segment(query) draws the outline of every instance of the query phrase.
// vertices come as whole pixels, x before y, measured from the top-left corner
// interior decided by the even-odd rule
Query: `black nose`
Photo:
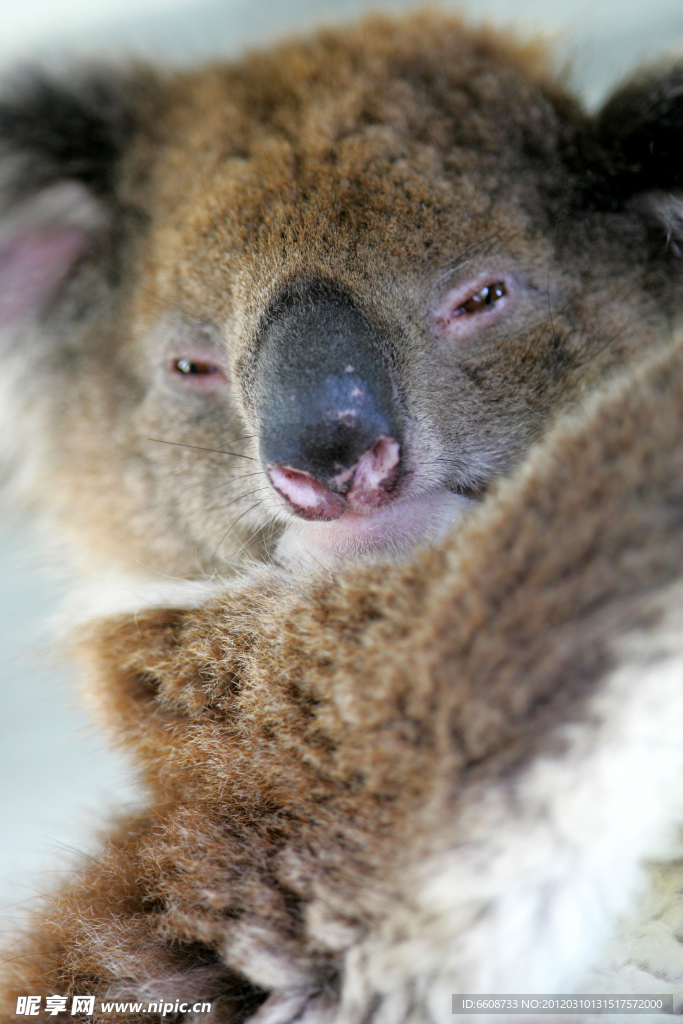
[[[343,514],[349,502],[356,511],[368,511],[387,500],[398,479],[400,464],[400,430],[398,412],[382,337],[348,299],[329,294],[310,292],[298,295],[274,313],[262,335],[256,375],[256,405],[259,424],[261,460],[274,486],[300,516],[327,519]]]

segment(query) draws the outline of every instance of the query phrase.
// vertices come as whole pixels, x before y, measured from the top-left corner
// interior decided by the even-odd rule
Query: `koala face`
[[[55,519],[88,563],[187,575],[226,570],[245,554],[307,553],[317,557],[399,550],[450,525],[525,453],[557,414],[646,343],[665,340],[680,317],[676,141],[682,123],[678,68],[625,88],[592,120],[552,81],[536,48],[514,47],[490,31],[468,32],[458,20],[434,13],[395,20],[377,18],[225,64],[167,77],[141,70],[64,85],[36,80],[0,109],[5,210],[0,237],[0,334],[5,354],[5,405],[17,440],[5,452],[16,492]]]

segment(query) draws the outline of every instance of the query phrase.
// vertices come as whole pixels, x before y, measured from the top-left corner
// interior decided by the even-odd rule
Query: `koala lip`
[[[365,515],[371,514],[393,499],[392,490],[397,478],[400,462],[400,444],[392,437],[383,435],[363,453],[352,467],[342,470],[325,483],[306,472],[290,466],[282,466],[272,463],[267,467],[268,476],[272,485],[299,517],[314,521],[332,521],[350,513]]]
[[[334,521],[309,521],[291,525],[280,542],[278,550],[279,558],[299,560],[325,558],[366,556],[370,553],[395,552],[409,549],[421,541],[437,539],[456,524],[476,504],[475,500],[463,494],[455,494],[443,488],[435,488],[427,492],[398,499],[388,503],[368,515],[348,510]]]

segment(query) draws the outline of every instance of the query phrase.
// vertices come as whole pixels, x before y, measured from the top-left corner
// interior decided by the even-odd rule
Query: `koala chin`
[[[433,11],[398,19],[378,17],[193,71],[85,70],[59,80],[39,76],[19,81],[0,106],[0,330],[6,495],[62,537],[80,569],[95,580],[115,571],[132,579],[226,575],[247,558],[395,554],[443,532],[483,498],[495,477],[509,473],[558,416],[640,351],[667,339],[680,316],[680,64],[639,75],[592,116],[556,81],[543,50]]]

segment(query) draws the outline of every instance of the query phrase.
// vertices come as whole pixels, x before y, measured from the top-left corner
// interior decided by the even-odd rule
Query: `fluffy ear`
[[[584,196],[589,205],[616,210],[629,205],[653,216],[663,224],[668,238],[680,255],[677,243],[683,243],[683,60],[662,68],[645,70],[617,90],[596,115],[593,140],[597,147],[589,164],[587,188]]]
[[[121,160],[143,120],[153,85],[149,73],[90,75],[68,85],[36,76],[21,83],[0,104],[0,328],[40,309],[51,298],[98,235],[112,225],[120,208],[117,186]]]

